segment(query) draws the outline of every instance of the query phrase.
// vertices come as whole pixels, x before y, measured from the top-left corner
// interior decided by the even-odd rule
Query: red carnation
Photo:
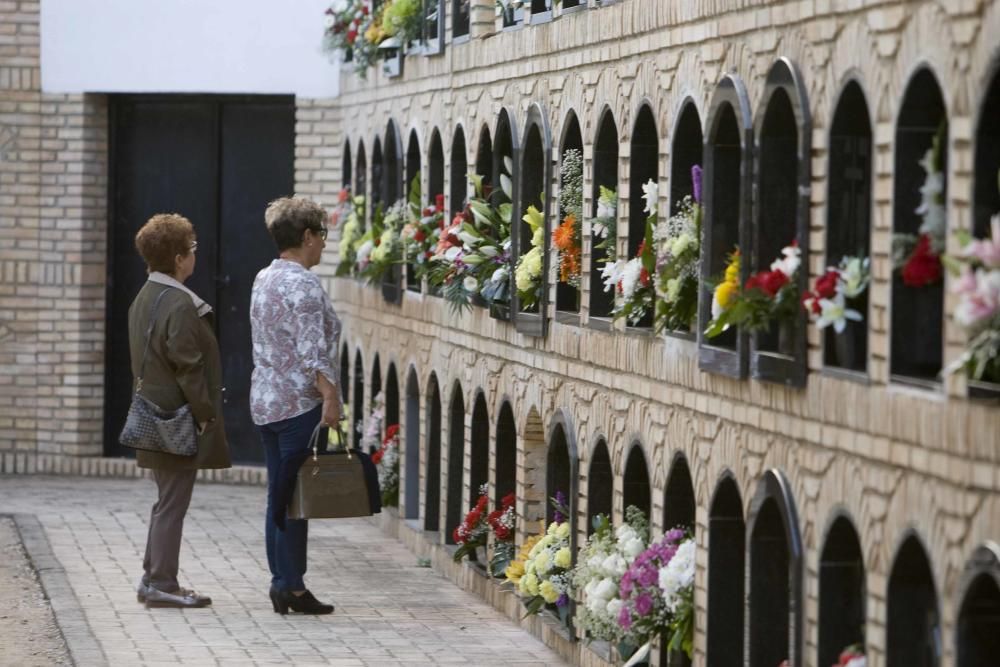
[[[422,230],[418,229],[414,234],[414,240],[418,242],[418,243],[423,242],[426,238],[426,234]]]
[[[384,451],[382,448],[371,455],[371,462],[376,465],[380,463],[383,457]]]
[[[479,497],[475,509],[480,513],[486,509],[488,502],[488,497],[484,495]]]
[[[651,283],[650,275],[646,268],[642,267],[640,273],[639,277],[641,285],[645,287],[649,287]]]
[[[452,539],[456,543],[460,543],[464,541],[461,535],[460,530],[460,526],[457,526],[453,531]]]
[[[929,236],[922,233],[913,252],[903,267],[902,272],[902,278],[905,285],[911,287],[922,287],[935,283],[941,279],[942,269],[940,259],[931,249]]]
[[[357,30],[351,29],[347,34],[347,40],[349,44],[353,44],[356,40],[358,34]]]
[[[501,525],[497,525],[494,531],[498,540],[506,540],[510,538],[511,534],[510,529],[505,526]]]
[[[512,492],[502,498],[501,504],[504,508],[511,507],[515,504],[516,500],[516,495]]]
[[[395,438],[398,434],[400,428],[398,424],[391,424],[386,429],[386,434],[384,442],[388,442]]]
[[[818,297],[826,299],[832,299],[836,294],[837,285],[840,278],[840,274],[837,270],[831,269],[818,278],[815,285]]]
[[[745,290],[757,289],[770,297],[774,297],[781,288],[789,281],[788,276],[777,270],[772,271],[765,271],[754,274],[749,277],[745,285]]]
[[[369,10],[367,6],[365,5],[364,4],[361,8],[361,10],[362,14],[367,16],[369,14]]]
[[[435,197],[435,206],[439,211],[444,209],[444,194],[437,194]]]
[[[433,255],[434,254],[430,251],[426,251],[428,252],[425,252],[425,259],[430,259]]]
[[[807,291],[802,297],[801,301],[803,306],[807,311],[817,315],[821,314],[821,307],[819,303],[819,295],[813,292]]]

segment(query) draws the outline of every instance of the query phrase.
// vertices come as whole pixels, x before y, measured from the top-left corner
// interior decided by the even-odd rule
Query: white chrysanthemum
[[[617,619],[623,604],[621,600],[616,598],[609,601],[606,608],[608,615],[612,618]]]
[[[612,291],[620,280],[626,264],[624,260],[619,260],[615,262],[609,262],[605,264],[602,270],[601,275],[604,285],[604,292]]]
[[[682,594],[693,586],[695,571],[695,544],[693,540],[687,539],[679,546],[675,554],[668,564],[659,570],[659,586],[664,595],[664,602],[669,612],[674,613],[682,598]]]
[[[622,286],[622,292],[625,300],[629,300],[633,297],[639,282],[642,269],[642,261],[638,258],[634,258],[627,262],[621,276]]]
[[[644,540],[638,537],[634,537],[623,544],[622,550],[626,558],[633,559],[641,553],[646,550],[647,546]]]
[[[611,578],[604,578],[595,586],[593,594],[595,596],[603,599],[607,601],[618,595],[618,586]]]
[[[471,292],[476,292],[478,287],[478,281],[472,276],[467,276],[463,281],[463,287],[466,291]]]

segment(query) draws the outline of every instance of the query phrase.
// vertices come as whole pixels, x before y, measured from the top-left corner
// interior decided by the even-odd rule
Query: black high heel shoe
[[[285,616],[290,610],[301,614],[322,615],[333,613],[334,605],[322,603],[315,598],[311,592],[307,590],[301,595],[295,595],[288,591],[279,591],[272,589],[270,594],[274,611]]]

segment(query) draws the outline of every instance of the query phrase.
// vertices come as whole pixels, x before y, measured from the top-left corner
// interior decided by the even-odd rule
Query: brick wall
[[[992,37],[1000,32],[1000,3],[796,2],[619,2],[513,30],[482,29],[470,43],[453,45],[441,56],[407,58],[403,78],[390,80],[373,71],[365,82],[347,71],[342,76],[342,96],[330,110],[334,128],[298,137],[301,145],[364,146],[370,169],[372,141],[395,119],[405,147],[411,129],[420,137],[425,192],[428,138],[439,129],[445,152],[445,192],[450,192],[450,142],[458,126],[465,131],[468,164],[473,166],[481,126],[493,133],[500,108],[514,109],[520,132],[530,103],[542,103],[556,143],[570,109],[579,117],[584,140],[585,181],[593,176],[593,145],[600,113],[607,104],[614,112],[620,140],[619,192],[628,192],[630,128],[641,100],[652,103],[660,136],[660,209],[665,208],[673,125],[684,98],[694,98],[703,124],[715,82],[731,71],[743,78],[756,113],[768,68],[782,55],[796,62],[803,72],[813,120],[810,257],[811,280],[824,268],[828,134],[837,94],[849,76],[862,81],[873,117],[875,159],[869,371],[860,383],[824,371],[820,335],[810,326],[807,388],[797,390],[751,380],[737,381],[700,371],[693,341],[589,329],[585,285],[580,327],[553,322],[544,341],[525,337],[478,309],[458,317],[431,295],[406,293],[400,307],[381,305],[377,291],[346,279],[330,279],[352,360],[359,349],[368,375],[377,354],[383,373],[392,362],[402,378],[414,368],[424,388],[433,372],[442,390],[442,517],[446,514],[448,398],[459,384],[469,413],[480,388],[488,396],[492,453],[501,401],[510,400],[517,420],[519,511],[538,516],[545,443],[558,412],[568,415],[580,462],[577,528],[585,537],[587,468],[596,437],[606,436],[611,451],[616,513],[621,519],[625,457],[634,438],[640,438],[650,465],[654,523],[661,531],[665,486],[677,451],[689,460],[696,495],[698,544],[696,664],[705,664],[709,504],[719,478],[728,470],[738,483],[746,513],[767,469],[779,469],[788,479],[797,508],[804,553],[804,665],[817,664],[819,555],[829,524],[839,511],[850,516],[860,537],[866,571],[868,664],[885,665],[886,592],[892,563],[904,534],[914,530],[927,546],[942,619],[943,664],[952,664],[961,574],[975,547],[1000,536],[1000,422],[995,407],[967,400],[962,380],[952,376],[937,390],[912,389],[890,382],[888,363],[895,120],[907,80],[919,63],[929,63],[942,83],[949,122],[949,229],[968,229],[974,123],[992,65],[1000,54]],[[960,329],[945,317],[945,363],[957,356],[964,340]],[[465,447],[463,505],[470,504],[468,428]],[[420,478],[423,517],[426,459],[422,450],[420,467],[402,473]],[[314,187],[314,172],[299,172],[300,191]],[[330,180],[338,189],[340,159],[333,159]],[[427,415],[421,397],[421,434],[426,435]],[[629,213],[627,202],[620,208],[620,230]],[[585,276],[590,243],[584,240]],[[590,188],[585,186],[585,210],[589,210]]]
[[[0,7],[0,269],[0,367],[0,449],[50,454],[99,455],[102,451],[103,362],[106,231],[107,117],[104,97],[92,95],[47,95],[40,92],[38,2],[1,2]]]

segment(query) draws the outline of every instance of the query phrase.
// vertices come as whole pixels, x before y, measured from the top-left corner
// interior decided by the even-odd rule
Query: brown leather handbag
[[[314,430],[310,440],[312,455],[307,458],[298,471],[295,489],[286,515],[291,519],[337,518],[372,516],[366,476],[359,452],[351,452],[339,426],[336,432],[341,449],[322,453],[318,451],[319,439],[323,425],[319,424]]]

